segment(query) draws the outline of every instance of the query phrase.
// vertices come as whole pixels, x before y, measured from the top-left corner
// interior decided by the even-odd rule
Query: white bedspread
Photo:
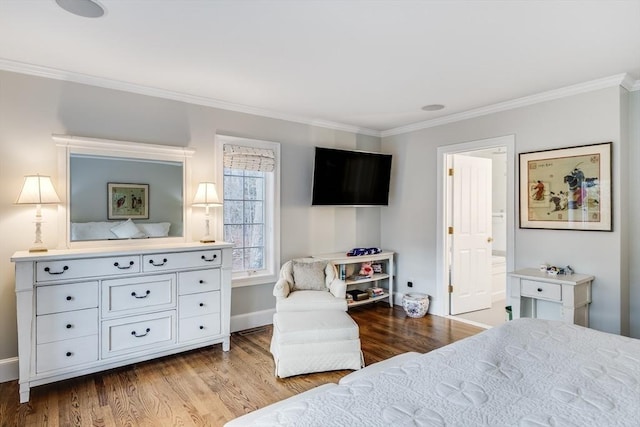
[[[321,393],[280,406],[254,422],[256,426],[466,426],[577,426],[640,426],[640,341],[563,323],[530,319],[520,319],[426,354],[404,364],[349,383],[326,389]]]

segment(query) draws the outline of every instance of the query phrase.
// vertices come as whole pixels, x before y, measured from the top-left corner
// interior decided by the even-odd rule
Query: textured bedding
[[[305,398],[282,402],[262,416],[252,419],[252,426],[450,426],[640,426],[640,341],[559,322],[530,319],[519,319],[418,357],[403,364],[322,391]]]

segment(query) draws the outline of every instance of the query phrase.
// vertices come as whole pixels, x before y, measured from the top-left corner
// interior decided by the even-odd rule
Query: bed
[[[345,376],[338,384],[327,384],[261,409],[227,423],[227,427],[250,426],[475,426],[640,426],[640,340],[628,338],[560,322],[532,319],[519,319],[425,354],[398,358],[397,363],[383,362]]]

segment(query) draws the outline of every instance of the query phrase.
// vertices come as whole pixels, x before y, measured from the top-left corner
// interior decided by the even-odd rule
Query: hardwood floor
[[[269,351],[272,328],[268,327],[235,333],[231,336],[231,350],[225,354],[219,345],[52,384],[36,387],[31,390],[31,401],[27,404],[19,404],[17,380],[0,384],[0,426],[219,426],[236,417],[327,382],[336,382],[350,371],[338,371],[305,375],[279,380],[274,375],[273,360]],[[362,348],[367,365],[377,362],[407,351],[427,352],[479,332],[480,328],[440,317],[428,315],[419,319],[408,318],[399,306],[391,309],[383,303],[350,309],[349,313],[359,325]]]

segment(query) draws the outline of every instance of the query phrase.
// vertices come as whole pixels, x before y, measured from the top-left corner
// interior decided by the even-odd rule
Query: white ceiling
[[[277,117],[289,117],[360,128],[374,134],[572,85],[626,73],[634,80],[640,79],[640,0],[614,1],[322,1],[300,0],[279,1],[157,0],[99,0],[106,10],[106,16],[96,19],[78,17],[59,8],[54,0],[0,0],[0,68],[20,71],[20,67],[39,66],[55,70],[59,77],[71,80],[104,82],[121,87],[154,89],[161,96],[189,95],[202,101]],[[447,105],[445,110],[433,112],[421,111],[422,106],[435,103]]]

